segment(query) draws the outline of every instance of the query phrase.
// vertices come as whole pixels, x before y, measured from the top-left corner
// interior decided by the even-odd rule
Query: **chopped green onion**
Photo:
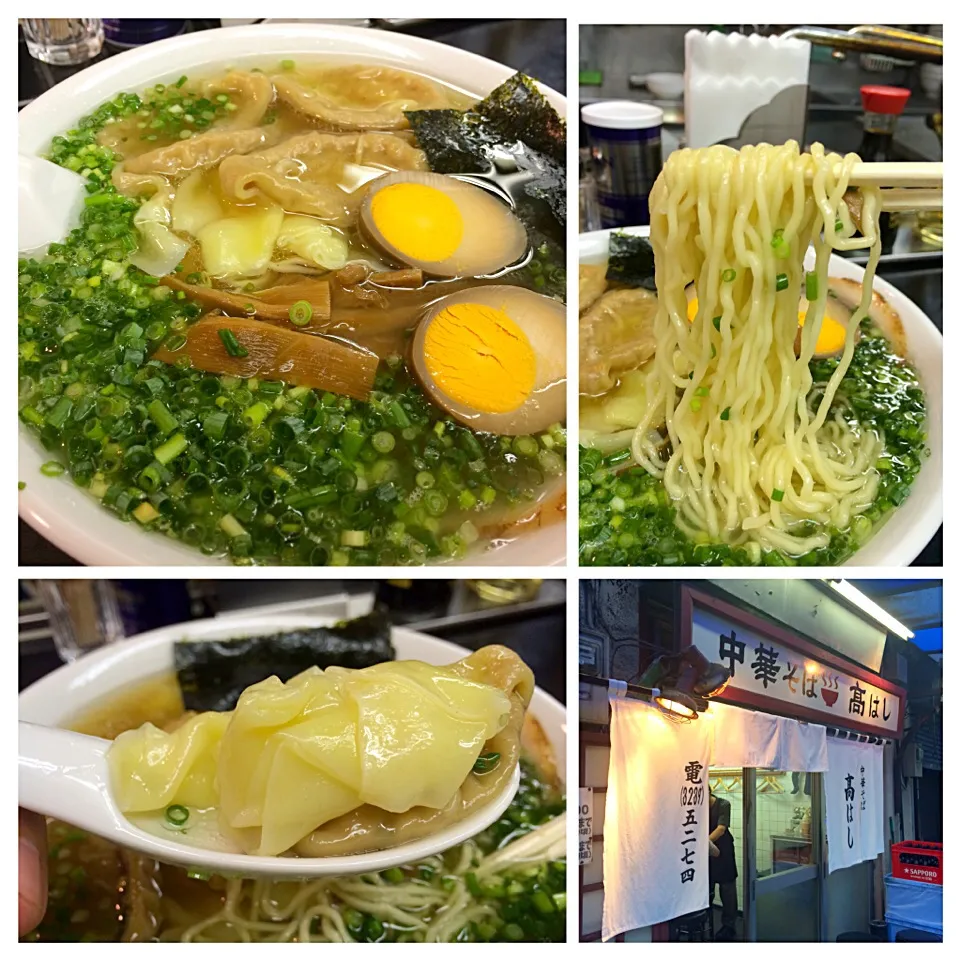
[[[719,332],[722,318],[722,316],[717,316],[713,318],[713,325],[715,329]]]
[[[702,397],[706,397],[710,395],[710,390],[707,386],[702,386],[695,389],[695,396]]]
[[[729,268],[724,270],[722,274],[722,278],[723,282],[732,282],[736,277],[736,270]]]
[[[280,62],[281,68],[285,70],[293,70],[295,67],[295,61],[289,59],[285,59]]]
[[[227,413],[222,411],[218,411],[204,417],[202,427],[204,434],[215,440],[219,440],[223,438],[225,430],[229,417]]]
[[[382,873],[383,878],[389,883],[394,884],[401,883],[405,878],[403,871],[398,867],[393,867],[386,870]]]
[[[240,344],[232,330],[221,328],[217,332],[229,356],[241,358],[248,356],[248,351]]]
[[[786,259],[790,254],[790,243],[784,239],[782,235],[782,231],[779,231],[779,237],[776,233],[771,243],[775,258],[780,259]]]
[[[776,290],[780,292],[787,289],[789,285],[789,279],[786,273],[782,273],[776,275]]]
[[[133,515],[141,524],[145,525],[160,517],[159,513],[149,501],[144,501],[133,511]]]
[[[162,401],[158,399],[153,401],[148,405],[147,410],[148,414],[160,431],[161,435],[165,436],[178,426],[178,421],[170,412]]]
[[[62,475],[65,471],[65,466],[58,461],[52,460],[44,463],[40,468],[40,472],[46,476],[53,477]]]
[[[179,804],[175,804],[168,807],[165,812],[165,816],[168,822],[177,826],[181,826],[188,821],[190,814],[188,808]]]
[[[311,321],[313,312],[310,303],[304,300],[300,300],[293,304],[289,309],[289,318],[294,325],[300,327],[308,325]]]
[[[721,413],[720,416],[720,420],[724,421],[728,421],[730,416],[730,407],[726,407]]]
[[[771,494],[771,498],[773,501],[780,502],[783,500],[784,495],[784,491],[780,489],[774,489]]]
[[[692,412],[696,413],[700,411],[702,404],[699,399],[693,399],[690,404],[690,408]]]
[[[379,431],[373,435],[371,442],[374,449],[381,453],[388,453],[394,449],[395,445],[395,438],[389,431]]]
[[[819,285],[818,276],[816,272],[811,271],[806,274],[805,283],[805,294],[808,301],[817,301],[819,292]]]
[[[170,462],[182,453],[188,447],[188,442],[183,433],[177,433],[164,443],[154,449],[153,453],[155,458],[160,464],[165,465]]]
[[[495,769],[499,764],[501,757],[500,752],[491,752],[486,754],[482,754],[478,757],[473,766],[473,772],[477,774],[484,774],[490,772]]]

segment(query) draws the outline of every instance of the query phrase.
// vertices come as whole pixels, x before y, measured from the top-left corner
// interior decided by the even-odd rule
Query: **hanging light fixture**
[[[730,671],[721,664],[708,661],[697,647],[691,645],[679,654],[662,656],[653,661],[640,678],[640,685],[658,688],[653,698],[662,711],[682,719],[694,719],[707,708],[707,700],[722,693],[730,679]]]

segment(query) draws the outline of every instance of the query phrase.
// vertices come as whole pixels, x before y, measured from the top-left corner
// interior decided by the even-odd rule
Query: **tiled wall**
[[[796,787],[792,774],[757,770],[757,875],[762,878],[773,871],[774,836],[785,837],[810,838],[803,831],[809,828],[809,812],[811,808],[811,797],[805,793],[807,774],[798,774]],[[802,815],[806,813],[806,824],[799,823]],[[787,868],[781,865],[780,870]]]

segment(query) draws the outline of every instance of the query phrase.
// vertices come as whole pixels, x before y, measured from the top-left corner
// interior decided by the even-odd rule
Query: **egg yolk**
[[[842,323],[829,314],[829,303],[824,315],[814,351],[815,355],[827,355],[842,351],[846,336],[846,329]],[[695,296],[688,299],[687,308],[687,318],[690,323],[694,322],[698,309],[698,300]],[[798,314],[799,325],[802,329],[807,314],[807,310],[800,310]]]
[[[462,303],[449,306],[437,314],[429,324],[424,337],[424,353],[427,369],[439,389],[456,402],[485,413],[507,413],[521,406],[533,390],[536,374],[536,355],[525,333],[505,312],[486,305]]]
[[[397,183],[377,191],[372,198],[370,212],[373,220],[386,242],[411,259],[428,263],[441,261],[453,255],[462,242],[464,231],[463,217],[455,201],[443,191],[423,184],[409,183]]]
[[[830,315],[828,307],[824,314],[814,351],[814,355],[824,355],[836,353],[842,351],[846,337],[846,330],[844,325]],[[807,314],[806,310],[800,310],[799,315],[799,326],[803,327]]]

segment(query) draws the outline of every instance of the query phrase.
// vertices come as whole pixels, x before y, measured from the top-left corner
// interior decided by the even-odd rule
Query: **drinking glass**
[[[100,53],[104,39],[102,19],[35,19],[23,18],[21,22],[29,53],[38,60],[55,65],[78,65],[95,57]]]
[[[126,635],[116,591],[112,582],[104,580],[38,580],[40,598],[49,616],[55,646],[64,662],[71,662],[88,652],[121,639]]]

